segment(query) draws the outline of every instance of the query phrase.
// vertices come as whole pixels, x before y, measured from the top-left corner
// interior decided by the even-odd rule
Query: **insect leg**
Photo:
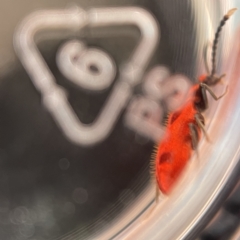
[[[201,88],[205,89],[205,92],[207,90],[216,101],[223,97],[228,91],[228,86],[226,86],[225,91],[223,94],[217,97],[208,85],[204,83],[200,83]]]
[[[198,114],[195,114],[195,119],[199,127],[203,132],[207,140],[207,141],[211,142],[211,141],[205,129],[203,121],[202,122],[203,117],[200,113],[196,113]]]
[[[156,188],[155,197],[155,201],[157,205],[159,201],[159,199],[160,191],[156,182]]]
[[[195,105],[200,112],[201,112],[207,109],[208,107],[208,101],[205,87],[203,87],[205,86],[201,84],[203,83],[200,83],[199,88],[196,93],[196,95],[199,99],[199,101],[197,101],[196,100]]]
[[[198,160],[199,159],[199,155],[198,148],[197,149],[199,137],[198,132],[195,125],[193,123],[189,123],[190,133],[191,134],[192,146],[193,150],[195,150],[197,155]]]
[[[227,74],[223,74],[218,77],[214,75],[215,76],[208,76],[204,82],[205,83],[208,85],[215,85],[220,82],[223,82],[223,80],[222,80],[225,76]]]

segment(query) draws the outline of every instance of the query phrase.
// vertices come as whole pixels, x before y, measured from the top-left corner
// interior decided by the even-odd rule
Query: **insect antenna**
[[[225,15],[224,16],[219,25],[215,34],[214,43],[213,42],[212,53],[212,69],[210,77],[208,78],[212,79],[216,71],[216,51],[219,38],[219,36],[223,26],[224,26],[226,22],[230,17],[237,9],[238,8],[234,8],[230,10],[229,10],[227,14]]]

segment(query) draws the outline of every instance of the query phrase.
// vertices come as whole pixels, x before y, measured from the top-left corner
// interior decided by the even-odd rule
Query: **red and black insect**
[[[158,187],[162,193],[169,194],[173,186],[176,182],[190,158],[193,150],[197,150],[197,145],[201,138],[202,132],[208,138],[207,134],[204,127],[205,121],[202,112],[208,108],[208,101],[206,93],[208,91],[215,100],[218,100],[225,95],[227,91],[227,86],[225,91],[221,96],[217,97],[211,89],[210,86],[214,86],[220,82],[224,75],[218,76],[215,75],[216,71],[216,50],[219,37],[222,28],[231,15],[237,10],[234,8],[229,11],[223,18],[215,34],[212,50],[212,69],[210,75],[199,77],[199,83],[192,86],[188,100],[184,106],[179,110],[170,114],[168,120],[166,128],[166,136],[157,148],[157,153],[155,157],[155,175]]]

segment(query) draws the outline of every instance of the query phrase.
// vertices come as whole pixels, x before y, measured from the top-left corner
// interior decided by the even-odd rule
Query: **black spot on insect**
[[[159,160],[159,164],[161,164],[167,162],[171,162],[172,160],[172,154],[168,152],[165,152],[167,153],[163,153],[160,157]]]
[[[191,135],[187,135],[185,136],[184,137],[184,142],[186,143],[190,142],[191,143],[192,142],[192,138]]]
[[[170,121],[171,124],[179,117],[181,113],[180,112],[177,112],[173,113],[171,118]]]

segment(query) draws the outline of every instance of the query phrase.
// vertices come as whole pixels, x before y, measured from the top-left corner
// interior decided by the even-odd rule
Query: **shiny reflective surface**
[[[13,239],[54,239],[149,239],[180,239],[187,237],[201,221],[216,199],[220,199],[222,190],[233,173],[239,159],[239,124],[240,120],[239,103],[239,73],[236,69],[239,65],[238,36],[235,35],[240,19],[238,11],[224,29],[219,47],[217,73],[227,73],[226,81],[229,86],[229,94],[219,102],[210,101],[210,109],[205,113],[208,130],[212,143],[202,140],[199,148],[200,156],[199,161],[194,155],[183,178],[169,198],[162,195],[158,205],[154,203],[155,190],[153,184],[146,185],[149,180],[147,166],[152,146],[147,140],[128,132],[121,117],[113,133],[101,146],[88,149],[73,145],[65,139],[42,106],[41,99],[27,75],[18,70],[1,81],[1,107],[2,111],[1,126],[1,160],[4,164],[1,168],[1,192],[0,225],[9,227],[9,234],[15,233]],[[184,74],[194,81],[194,77],[205,72],[202,54],[205,43],[212,40],[215,29],[224,13],[232,7],[240,7],[238,1],[180,1],[170,0],[160,1],[156,0],[141,4],[153,13],[161,27],[161,38],[160,47],[156,51],[156,63],[165,65],[170,68],[171,72]],[[61,84],[71,90],[73,107],[86,123],[90,123],[99,112],[91,106],[102,107],[105,97],[88,96],[84,91],[77,91],[62,78],[51,61],[55,61],[56,45],[61,46],[62,42],[49,46],[44,42],[41,51],[47,47],[49,52],[45,51],[44,58],[47,59]],[[39,7],[32,7],[32,2],[11,18],[13,29],[25,17]],[[131,41],[124,40],[127,50],[120,48],[113,52],[116,67],[132,49]],[[68,1],[59,3],[39,2],[41,8],[64,8]],[[103,46],[110,51],[116,46],[110,42],[98,38],[92,45]],[[102,2],[105,7],[119,5],[118,1]],[[214,87],[215,93],[222,93],[223,86]],[[11,33],[9,39],[4,42],[9,44],[13,38]],[[124,31],[120,29],[120,33],[128,34],[131,30]],[[133,42],[140,36],[134,33]],[[83,1],[78,5],[85,6],[89,5]],[[122,7],[131,3],[121,2]],[[98,2],[91,1],[94,7]],[[138,5],[135,1],[131,5]],[[77,104],[82,101],[83,105]]]
[[[118,119],[120,114],[130,98],[133,87],[140,82],[143,74],[157,46],[159,35],[158,27],[154,19],[148,12],[143,9],[135,7],[121,8],[107,8],[91,9],[87,12],[81,8],[77,7],[63,10],[41,11],[33,13],[24,19],[16,31],[14,38],[14,44],[17,55],[31,78],[35,87],[39,90],[43,97],[43,101],[44,105],[52,115],[57,124],[61,129],[69,140],[78,145],[91,145],[104,139],[108,135]],[[83,124],[78,119],[67,99],[65,90],[56,84],[56,80],[39,52],[35,42],[36,35],[44,31],[70,30],[75,31],[80,31],[85,27],[103,27],[111,25],[116,26],[134,25],[139,28],[141,34],[140,39],[129,59],[119,67],[119,77],[103,109],[96,120],[90,125]],[[92,79],[92,85],[89,79],[87,85],[82,82],[85,88],[92,90],[96,79]],[[97,76],[97,80],[101,82],[101,76]],[[104,61],[98,56],[94,58],[98,57],[98,61]],[[59,65],[61,71],[64,63]],[[115,77],[115,74],[110,74],[110,77]],[[75,73],[77,77],[81,74]],[[60,62],[59,55],[57,61]],[[68,73],[66,77],[71,77]],[[91,54],[89,50],[87,55]],[[87,82],[86,76],[83,76]]]
[[[156,207],[147,196],[150,193],[143,192],[142,199],[132,205],[132,211],[127,213],[122,217],[119,225],[119,229],[123,229],[123,224],[127,217],[134,216],[131,220],[135,221],[129,225],[125,225],[126,229],[118,234],[115,239],[182,239],[186,239],[194,230],[217,199],[221,199],[221,193],[223,189],[228,187],[232,174],[236,173],[239,160],[240,132],[239,128],[240,116],[240,100],[239,96],[240,82],[240,77],[238,69],[240,57],[239,33],[234,31],[239,25],[239,12],[232,22],[229,21],[222,46],[222,58],[219,53],[219,65],[218,72],[223,72],[227,74],[226,80],[229,85],[229,94],[220,102],[215,103],[212,100],[210,109],[206,112],[208,132],[213,143],[209,143],[203,140],[200,145],[200,161],[194,156],[184,176],[177,186],[173,193],[168,197],[164,197]],[[212,10],[213,3],[208,6],[204,4],[199,3],[192,7],[197,12],[196,23],[200,22],[206,13],[209,17],[210,24],[212,16],[216,16],[216,19],[220,19],[224,12],[233,7],[240,7],[236,5],[229,4],[227,9],[224,7],[216,13],[216,9]],[[135,209],[143,209],[150,204],[151,206],[148,211],[139,218]],[[200,49],[201,43],[206,40],[201,36],[196,47]],[[107,232],[101,235],[101,239],[108,238]],[[223,88],[219,87],[216,91],[220,92]],[[214,28],[215,22],[213,20],[212,27]],[[118,231],[117,223],[114,228]],[[200,67],[199,74],[203,73]],[[197,56],[201,59],[201,54]]]

